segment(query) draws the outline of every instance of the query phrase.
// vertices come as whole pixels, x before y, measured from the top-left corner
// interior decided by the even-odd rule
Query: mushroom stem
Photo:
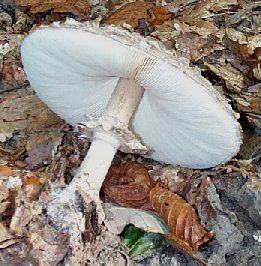
[[[120,78],[110,100],[103,115],[105,116],[109,116],[118,118],[121,122],[127,125],[128,125],[131,118],[133,114],[143,95],[144,89],[135,82],[131,80]]]
[[[76,175],[77,185],[79,192],[83,195],[88,196],[95,201],[96,205],[100,205],[99,196],[100,189],[116,152],[122,144],[119,138],[111,133],[110,129],[114,127],[111,117],[116,118],[122,123],[128,126],[130,120],[143,95],[143,88],[133,81],[125,79],[120,79],[108,104],[103,115],[104,118],[108,118],[108,123],[106,127],[108,126],[108,130],[99,128],[94,131],[93,136],[93,141],[87,154]],[[100,208],[98,208],[101,212]]]
[[[99,192],[106,174],[107,173],[115,154],[120,146],[120,141],[115,137],[109,133],[96,131],[94,134],[93,141],[88,152],[81,165],[76,175],[76,178],[79,178],[78,185],[80,191],[84,192],[88,195],[92,197],[99,198]]]

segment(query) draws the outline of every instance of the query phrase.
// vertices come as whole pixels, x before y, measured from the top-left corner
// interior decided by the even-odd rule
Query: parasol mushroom
[[[227,101],[214,89],[208,81],[201,76],[199,71],[190,67],[185,59],[175,57],[159,43],[111,26],[100,27],[68,20],[65,24],[56,24],[46,27],[42,27],[29,35],[22,44],[21,53],[25,71],[32,86],[41,99],[64,120],[73,125],[80,123],[93,142],[70,187],[88,195],[100,206],[99,197],[99,190],[113,158],[118,149],[127,152],[136,152],[142,154],[148,152],[147,156],[156,160],[192,168],[208,168],[227,161],[238,152],[241,142],[241,129],[235,115]]]

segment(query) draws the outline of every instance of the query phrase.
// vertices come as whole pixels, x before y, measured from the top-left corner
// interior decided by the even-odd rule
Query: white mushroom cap
[[[230,106],[196,70],[189,68],[183,60],[174,57],[159,44],[138,36],[113,27],[96,28],[80,24],[68,25],[44,27],[30,34],[25,40],[21,49],[23,64],[29,80],[32,86],[41,99],[53,110],[70,124],[74,125],[85,120],[86,114],[98,117],[102,115],[119,78],[132,79],[145,89],[143,97],[133,118],[131,127],[134,133],[153,151],[149,157],[159,161],[194,168],[208,168],[228,160],[238,152],[241,142],[241,129]]]

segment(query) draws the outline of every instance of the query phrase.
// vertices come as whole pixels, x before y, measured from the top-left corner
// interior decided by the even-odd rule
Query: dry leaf
[[[246,131],[244,132],[243,133],[243,142],[240,149],[240,155],[244,158],[242,159],[247,159],[252,158],[259,157],[261,153],[261,135],[254,131]]]
[[[141,164],[133,162],[128,162],[117,166],[113,166],[110,168],[103,184],[103,190],[107,198],[114,202],[126,207],[137,208],[144,208],[148,207],[149,203],[149,192],[154,184],[153,180],[150,177],[145,167]]]
[[[207,37],[208,35],[217,33],[218,29],[214,24],[208,21],[202,19],[198,17],[194,17],[190,15],[185,15],[180,18],[180,21],[189,25],[190,26],[190,30],[198,34],[204,36],[202,37]]]
[[[121,233],[126,225],[131,224],[146,231],[156,233],[167,234],[168,230],[165,224],[159,216],[155,213],[147,211],[140,210],[129,208],[120,207],[114,204],[106,203],[105,206],[105,211],[106,215],[105,224],[106,226],[112,233],[119,234]]]
[[[206,0],[202,1],[195,1],[196,3],[192,11],[190,12],[196,17],[206,17],[211,15],[212,13],[212,11],[217,12],[228,10],[232,7],[229,6],[237,5],[238,4],[238,0],[221,0],[217,1],[209,0]]]
[[[6,28],[10,27],[12,24],[12,16],[9,14],[5,12],[0,12],[0,30],[6,30]]]
[[[235,103],[239,111],[243,111],[247,113],[252,113],[261,115],[261,90],[260,93],[252,94],[253,95],[242,94],[241,97],[234,97]]]
[[[34,175],[30,176],[27,175],[23,177],[23,183],[25,186],[30,185],[37,186],[41,185],[41,181],[39,177]]]
[[[199,220],[194,209],[182,198],[176,194],[166,189],[162,188],[157,184],[150,192],[150,196],[151,204],[154,210],[158,212],[168,226],[170,233],[169,240],[173,239],[172,243],[175,245],[178,238],[178,245],[182,250],[186,250],[190,252],[197,251],[199,246],[213,238],[213,232],[208,232],[200,225]]]
[[[9,190],[4,186],[0,185],[0,214],[1,220],[3,220],[2,215],[3,217],[3,213],[5,213],[10,205],[9,196]]]
[[[44,180],[32,173],[29,173],[23,177],[23,183],[24,187],[23,188],[24,194],[30,203],[30,201],[32,201],[37,200],[39,197],[40,191],[41,193],[42,184],[44,184],[45,180]]]
[[[188,58],[188,59],[192,59],[196,61],[212,53],[219,48],[216,46],[217,38],[215,35],[211,35],[206,38],[202,37],[195,33],[192,33],[188,32],[183,34],[180,34],[176,41],[175,47],[177,50],[177,55]]]
[[[258,60],[259,63],[260,61],[260,63],[257,64],[259,65],[253,68],[253,74],[256,79],[261,80],[261,69],[260,65],[261,61],[261,60]]]
[[[27,164],[28,164],[27,169],[34,170],[39,168],[43,166],[44,165],[51,163],[53,156],[57,149],[57,146],[61,144],[62,138],[62,133],[59,134],[59,132],[51,134],[46,134],[45,132],[41,133],[40,132],[37,134],[31,135],[27,142],[26,148],[27,152],[27,156],[26,160]]]
[[[201,214],[202,220],[204,220],[205,224],[212,224],[216,220],[218,215],[219,215],[218,211],[223,211],[221,210],[220,209],[220,205],[218,204],[218,200],[214,201],[213,197],[218,195],[213,192],[215,188],[211,180],[208,176],[203,176],[192,182],[190,190],[187,192],[186,197],[190,204],[197,207],[198,212]]]
[[[234,49],[241,55],[241,59],[247,63],[251,68],[254,76],[258,79],[261,80],[261,72],[260,68],[261,60],[261,36],[257,34],[257,35],[250,36],[243,33],[232,28],[228,28],[226,31],[227,36],[231,40],[233,48]]]
[[[237,69],[230,64],[225,62],[215,63],[209,64],[211,63],[204,62],[204,66],[205,65],[218,76],[225,81],[227,88],[233,92],[238,93],[242,92],[240,91],[244,89],[245,89],[247,85],[246,82],[245,77],[242,73],[242,72]]]
[[[5,223],[8,227],[10,223],[13,215],[15,211],[15,199],[17,195],[17,191],[13,189],[8,189],[4,186],[0,186],[0,201],[1,199],[0,207],[1,221]]]
[[[12,136],[13,132],[17,130],[25,130],[31,134],[35,132],[41,132],[41,130],[44,132],[54,132],[60,129],[64,122],[40,101],[38,97],[35,94],[22,96],[20,90],[17,94],[9,95],[8,99],[2,101],[0,107],[0,141],[5,141]],[[16,107],[19,106],[19,108]]]
[[[20,239],[15,238],[1,222],[0,225],[0,249],[7,248],[7,247],[12,245],[20,241]]]
[[[21,32],[25,30],[29,23],[30,19],[28,15],[23,12],[20,11],[16,9],[15,12],[15,17],[16,21],[14,25],[11,27],[17,32]]]
[[[37,265],[44,265],[48,266],[57,265],[63,260],[69,248],[69,238],[68,234],[57,231],[53,227],[46,223],[46,220],[37,218],[35,221],[31,222],[30,227],[31,231],[28,237],[28,242],[29,242],[38,261]]]
[[[13,137],[12,137],[5,142],[4,143],[0,143],[0,154],[1,158],[3,158],[6,163],[10,162],[14,162],[21,156],[26,152],[26,134],[19,134],[16,132],[15,132]],[[9,144],[13,142],[13,146],[12,144]],[[0,135],[1,137],[1,133],[0,131]],[[13,141],[15,141],[15,145],[14,143]],[[1,142],[1,138],[0,140]]]
[[[245,4],[243,1],[243,4],[242,9],[238,9],[238,11],[233,14],[226,19],[225,24],[227,26],[231,25],[236,24],[247,18],[251,21],[251,24],[253,24],[252,18],[251,15],[252,14],[254,13],[253,10],[260,7],[260,1],[249,1],[245,1]]]
[[[132,2],[134,3],[129,3],[125,5],[119,9],[114,13],[108,17],[103,21],[106,24],[111,24],[118,25],[122,26],[124,24],[128,24],[132,26],[136,31],[139,27],[141,31],[148,30],[152,26],[159,25],[170,18],[172,14],[168,10],[163,7],[156,6],[150,2]]]
[[[25,74],[20,63],[15,62],[5,61],[3,65],[2,73],[3,75],[3,80],[9,81],[14,79],[15,80],[24,83],[26,79],[25,76]]]
[[[23,206],[21,203],[21,206],[17,206],[11,220],[10,225],[9,227],[11,232],[14,233],[19,236],[23,236],[25,227],[30,221],[32,217],[31,211],[30,211],[29,207]]]
[[[161,25],[162,24],[171,17],[171,13],[165,8],[161,6],[153,6],[152,8],[148,10],[150,20],[153,26],[157,25]]]
[[[87,17],[87,13],[89,10],[89,5],[87,1],[85,0],[15,0],[15,4],[22,6],[31,6],[31,10],[30,8],[31,13],[45,12],[53,8],[55,12],[70,12],[77,16],[81,17],[82,19],[86,19]]]
[[[13,60],[15,58],[19,58],[20,50],[20,46],[25,36],[21,34],[13,34],[8,33],[4,34],[0,34],[0,56],[4,55],[5,57],[5,59]]]
[[[153,7],[153,3],[145,2],[135,2],[133,3],[129,3],[125,5],[114,13],[108,17],[103,21],[106,24],[122,25],[124,23],[131,25],[134,29],[138,27],[139,25],[137,20],[147,18],[148,14],[147,13],[148,9],[152,8]]]
[[[11,176],[12,176],[12,172],[13,173],[11,168],[7,166],[3,165],[0,165],[0,176],[6,176],[4,177]]]

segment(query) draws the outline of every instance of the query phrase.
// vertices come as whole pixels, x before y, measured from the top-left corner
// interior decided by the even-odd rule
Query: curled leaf
[[[149,208],[150,205],[149,200],[149,192],[153,185],[154,185],[154,181],[150,177],[145,167],[138,163],[132,162],[128,162],[117,166],[113,166],[110,168],[103,184],[103,190],[107,198],[112,201],[126,207],[137,208]]]
[[[157,184],[150,192],[150,198],[153,209],[159,213],[168,226],[171,235],[167,238],[174,244],[178,245],[182,250],[197,251],[199,246],[205,242],[210,241],[213,237],[213,232],[207,232],[201,225],[194,209],[182,198],[176,194],[166,189],[162,188]]]

